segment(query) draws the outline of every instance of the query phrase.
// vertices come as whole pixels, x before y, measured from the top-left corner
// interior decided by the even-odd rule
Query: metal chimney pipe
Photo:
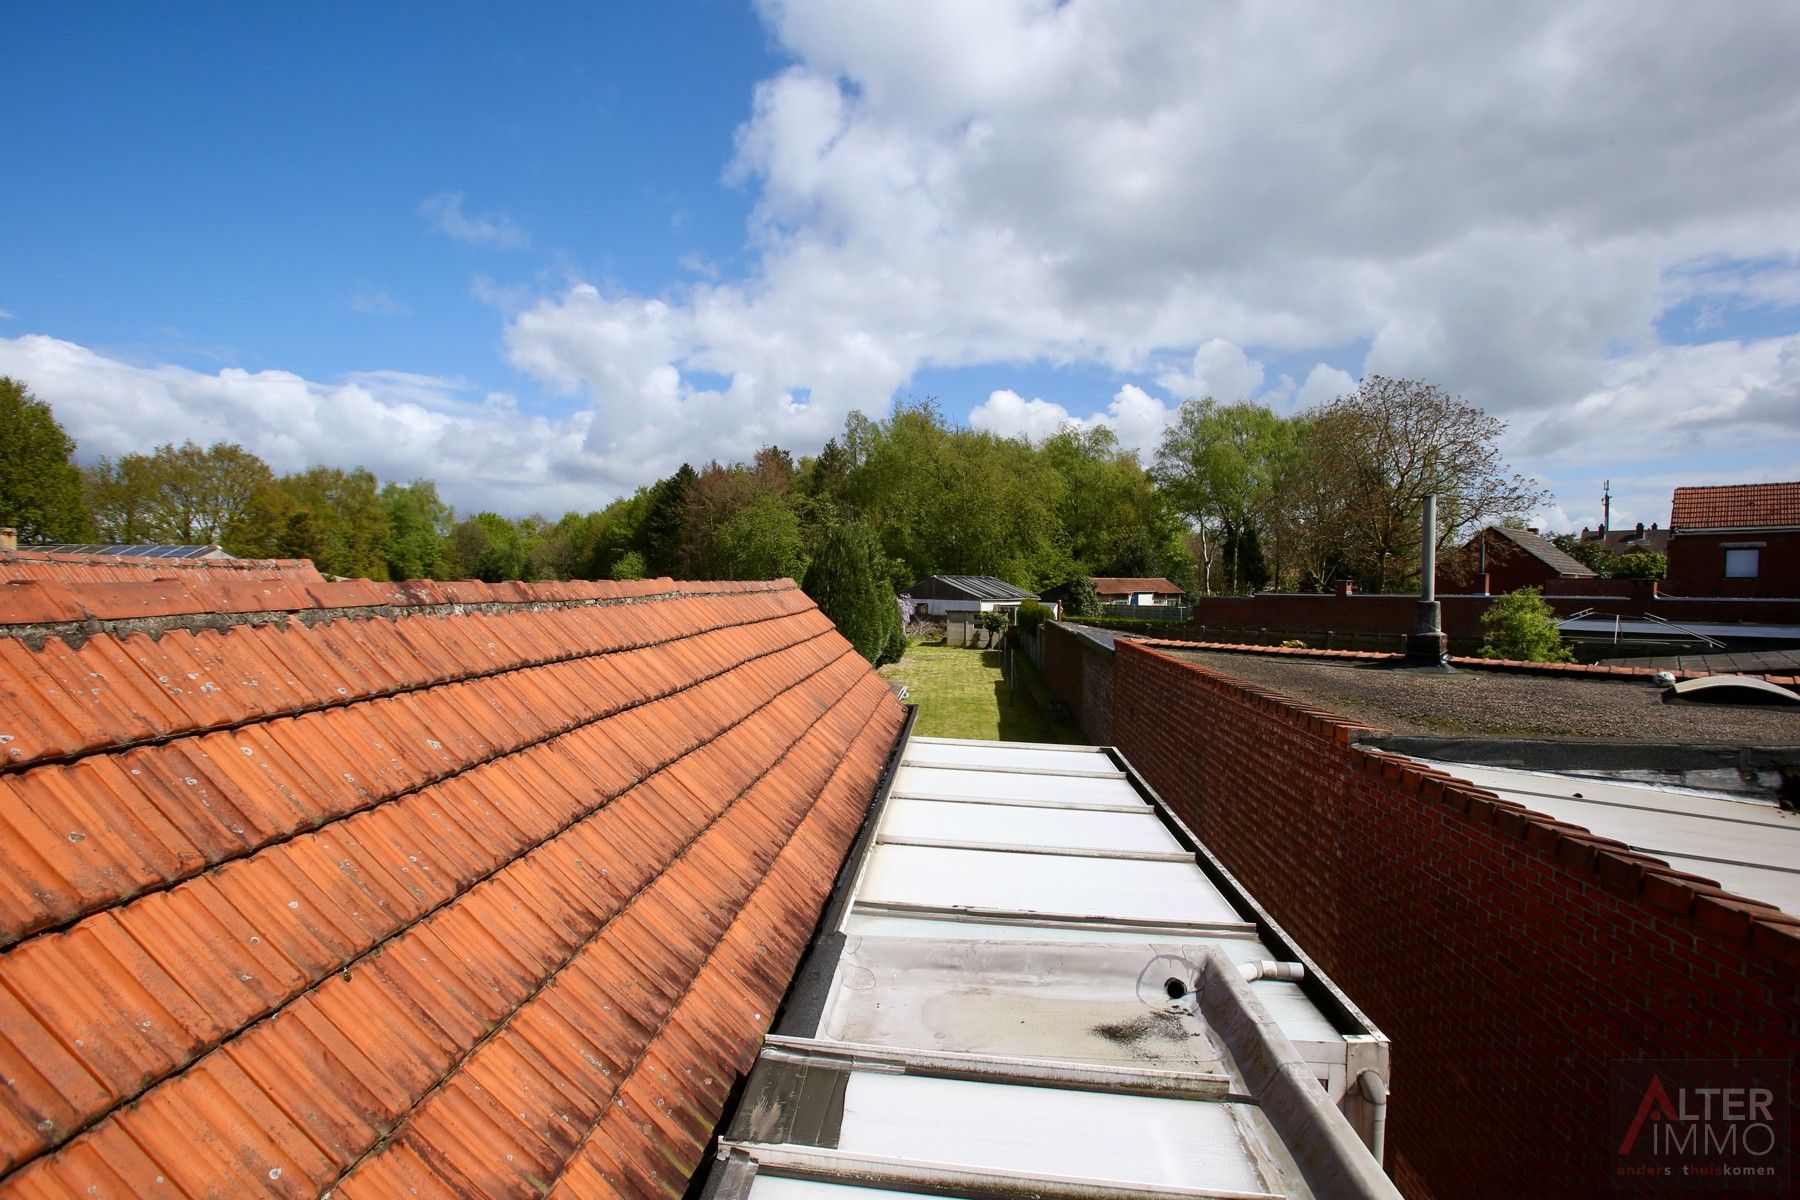
[[[1428,494],[1423,497],[1420,603],[1433,603],[1435,599],[1435,518],[1436,494]]]
[[[1414,631],[1407,639],[1405,661],[1408,666],[1444,667],[1447,654],[1447,639],[1442,630],[1440,604],[1435,598],[1435,524],[1436,494],[1428,494],[1423,497],[1420,596],[1417,606]]]

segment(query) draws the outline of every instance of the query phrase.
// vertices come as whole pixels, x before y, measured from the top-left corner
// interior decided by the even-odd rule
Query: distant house
[[[1439,573],[1439,586],[1450,591],[1471,591],[1479,589],[1482,575],[1486,575],[1488,592],[1503,593],[1530,586],[1550,591],[1561,580],[1596,578],[1596,572],[1555,545],[1536,530],[1491,525],[1479,531]]]
[[[933,575],[916,583],[906,592],[918,609],[931,616],[941,616],[955,612],[984,612],[1016,608],[1024,600],[1036,598],[1033,594],[994,577],[954,575]]]
[[[1591,530],[1585,527],[1581,531],[1580,540],[1585,543],[1597,543],[1603,548],[1615,554],[1646,552],[1667,553],[1671,535],[1670,529],[1659,528],[1655,522],[1647,528],[1641,521],[1633,528],[1616,530],[1601,528]]]
[[[1674,489],[1668,554],[1667,591],[1682,596],[1800,597],[1800,481],[1762,484],[1682,487]]]
[[[1185,592],[1177,585],[1165,578],[1121,577],[1093,577],[1092,581],[1101,603],[1140,606],[1173,606],[1182,604],[1186,598]],[[1042,598],[1049,602],[1066,603],[1074,581],[1044,591]]]

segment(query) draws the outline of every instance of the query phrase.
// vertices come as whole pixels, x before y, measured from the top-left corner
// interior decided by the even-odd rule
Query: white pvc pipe
[[[1305,965],[1297,962],[1279,962],[1272,960],[1258,960],[1240,964],[1240,969],[1246,981],[1269,979],[1297,982],[1305,977]]]
[[[1373,1106],[1371,1126],[1370,1150],[1378,1165],[1382,1164],[1384,1156],[1385,1124],[1387,1116],[1388,1090],[1385,1080],[1373,1070],[1365,1070],[1358,1077],[1359,1091]]]

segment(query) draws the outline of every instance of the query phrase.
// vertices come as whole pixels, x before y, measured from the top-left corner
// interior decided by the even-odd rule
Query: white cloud
[[[1346,372],[1323,363],[1318,363],[1310,370],[1305,380],[1294,394],[1293,406],[1296,411],[1302,411],[1326,404],[1339,397],[1356,391],[1357,381]]]
[[[1068,425],[1077,424],[1062,405],[1036,398],[1026,400],[1012,390],[995,390],[983,404],[971,409],[968,421],[973,428],[1010,437],[1024,437],[1035,442],[1054,435]]]
[[[1165,372],[1158,379],[1158,384],[1179,399],[1211,397],[1223,404],[1251,398],[1262,385],[1265,373],[1263,364],[1248,357],[1240,346],[1216,337],[1201,345],[1193,354],[1190,370]]]
[[[288,372],[226,369],[210,374],[176,366],[131,364],[49,336],[29,335],[0,341],[0,373],[28,380],[35,394],[52,401],[59,420],[78,442],[81,460],[145,451],[162,441],[237,442],[264,458],[280,474],[313,465],[366,466],[383,479],[435,478],[445,496],[464,509],[492,508],[512,514],[594,507],[634,476],[595,459],[585,449],[586,415],[556,419],[523,411],[502,395],[471,402],[463,382],[400,372],[361,372],[334,383],[314,382]]]
[[[419,206],[419,214],[425,218],[430,229],[467,244],[500,249],[522,249],[530,244],[529,234],[504,213],[469,215],[463,211],[463,196],[462,192],[444,191],[428,196]]]
[[[1518,439],[1525,453],[1544,460],[1628,462],[1659,458],[1674,451],[1741,450],[1769,440],[1793,452],[1800,429],[1800,334],[1745,342],[1729,341],[1655,348],[1609,366],[1599,386],[1565,408],[1534,419],[1521,428]]]
[[[812,450],[856,407],[879,414],[919,371],[1010,363],[1083,364],[1159,383],[1161,399],[1133,382],[1092,413],[998,389],[970,417],[985,427],[1033,434],[1065,419],[1112,424],[1129,446],[1152,448],[1174,402],[1195,393],[1306,407],[1352,389],[1351,368],[1424,378],[1510,419],[1518,465],[1538,471],[1700,443],[1727,452],[1768,453],[1768,430],[1793,443],[1793,358],[1782,338],[1687,347],[1660,344],[1655,321],[1674,302],[1789,309],[1800,296],[1800,91],[1792,86],[1800,6],[1776,0],[1707,7],[1673,0],[1528,0],[1497,6],[1194,5],[1187,0],[867,0],[762,0],[764,22],[794,62],[757,86],[725,174],[752,194],[748,273],[716,279],[695,259],[686,280],[654,295],[620,294],[580,281],[522,294],[495,289],[507,363],[582,411],[553,421],[520,413],[502,438],[543,508],[579,479],[593,502],[688,460],[740,456],[764,440]],[[275,385],[271,375],[165,378],[96,364],[119,403],[149,387],[175,427],[216,392]],[[461,193],[440,192],[420,208],[437,232],[479,245],[523,247],[527,234],[503,214],[466,214]],[[415,424],[488,431],[491,414],[448,416],[416,400],[391,402]],[[389,404],[390,388],[292,381],[313,407],[344,387]],[[1302,381],[1267,379],[1264,362],[1316,362]]]
[[[656,363],[723,374],[740,388],[726,414],[770,419],[785,392],[810,387],[821,430],[921,369],[1031,360],[1153,372],[1170,395],[1252,396],[1266,383],[1261,357],[1367,342],[1367,370],[1427,378],[1497,412],[1524,419],[1593,392],[1617,365],[1657,351],[1652,323],[1671,293],[1663,278],[1697,261],[1790,261],[1800,230],[1800,159],[1783,151],[1800,136],[1800,97],[1788,83],[1800,9],[1763,3],[1704,13],[1681,3],[1538,2],[1483,9],[1352,11],[1330,4],[1194,9],[1186,3],[1016,0],[988,5],[765,0],[763,16],[797,63],[759,85],[728,176],[755,189],[752,276],[664,294],[665,314],[641,329]],[[601,312],[576,287],[529,310],[507,331],[514,363],[546,383],[606,397],[638,367],[615,331],[617,297]],[[977,419],[1028,431],[1059,417],[1038,402],[989,397]],[[1346,373],[1326,367],[1268,394],[1303,406],[1349,389]],[[1785,296],[1786,277],[1771,268],[1738,291]],[[562,332],[551,340],[532,326],[553,312]]]
[[[1012,390],[997,390],[982,404],[971,410],[970,423],[974,428],[1009,436],[1022,436],[1038,442],[1066,427],[1112,427],[1123,449],[1135,451],[1146,464],[1151,458],[1175,410],[1137,386],[1127,383],[1115,394],[1107,408],[1084,417],[1073,415],[1064,406],[1037,398],[1026,400]]]

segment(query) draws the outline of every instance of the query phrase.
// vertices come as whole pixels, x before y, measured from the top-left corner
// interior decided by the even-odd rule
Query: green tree
[[[325,530],[325,550],[314,562],[325,573],[349,577],[383,579],[389,578],[386,553],[389,531],[387,510],[382,501],[375,476],[364,467],[348,471],[337,468],[318,466],[281,478],[281,487],[303,508],[312,513]]]
[[[682,555],[684,550],[688,495],[697,481],[697,473],[684,462],[674,474],[658,483],[653,489],[640,531],[640,544],[634,547],[643,555],[651,574],[681,577]]]
[[[888,578],[888,562],[875,539],[865,536],[863,540],[869,556],[869,565],[873,602],[880,617],[881,651],[873,665],[879,666],[900,661],[906,652],[907,644],[898,598]]]
[[[1048,605],[1035,600],[1025,600],[1017,608],[1017,622],[1022,631],[1033,633],[1050,618],[1054,610]]]
[[[1213,591],[1215,565],[1226,588],[1235,591],[1259,582],[1263,529],[1269,524],[1281,477],[1295,447],[1295,426],[1262,405],[1246,401],[1223,405],[1209,397],[1184,401],[1157,450],[1155,476],[1173,506],[1193,521],[1200,536],[1202,591]]]
[[[1070,617],[1089,618],[1098,616],[1100,612],[1100,601],[1097,589],[1092,579],[1087,577],[1082,577],[1072,581],[1064,607],[1065,614]]]
[[[21,381],[0,375],[0,525],[14,526],[22,543],[82,542],[93,535],[93,522],[83,494],[81,471],[70,461],[76,445],[56,421],[49,405],[35,398]]]
[[[1571,662],[1573,657],[1562,641],[1554,611],[1542,598],[1538,588],[1522,588],[1491,601],[1482,618],[1485,641],[1479,652],[1481,657],[1530,662]]]
[[[770,491],[759,491],[715,528],[710,535],[709,560],[720,568],[716,577],[732,579],[770,579],[799,576],[803,568],[805,543],[799,517],[781,497]]]
[[[1608,578],[1629,579],[1661,579],[1667,576],[1667,555],[1661,552],[1638,550],[1614,556],[1605,573]]]
[[[271,552],[274,557],[290,559],[310,559],[316,564],[327,554],[329,547],[329,532],[324,524],[311,510],[297,507],[287,515],[275,545]]]
[[[1659,579],[1666,575],[1667,561],[1664,553],[1639,549],[1620,554],[1610,549],[1600,540],[1585,540],[1573,532],[1551,535],[1552,543],[1605,578],[1640,579]]]
[[[386,517],[386,531],[381,548],[389,578],[397,580],[435,578],[443,576],[445,543],[455,522],[452,509],[440,499],[434,482],[428,479],[416,479],[406,485],[391,481],[381,488],[380,501]]]
[[[102,538],[119,543],[185,544],[216,542],[232,553],[262,554],[280,532],[265,525],[267,490],[275,479],[261,458],[236,444],[218,443],[204,449],[190,440],[179,446],[164,443],[149,454],[129,453],[115,461],[103,458],[85,473],[89,499]]]
[[[453,528],[448,544],[448,558],[459,577],[494,582],[520,579],[525,569],[525,546],[518,527],[506,518],[491,512],[481,512],[460,522]]]
[[[1337,548],[1367,590],[1380,591],[1416,580],[1419,559],[1420,515],[1423,495],[1438,494],[1438,548],[1445,551],[1465,540],[1471,530],[1506,516],[1526,513],[1547,498],[1542,489],[1508,469],[1497,444],[1506,424],[1427,383],[1371,375],[1352,393],[1311,412],[1303,469],[1314,476],[1317,486],[1330,488],[1330,506],[1341,526]]]
[[[647,567],[641,554],[633,550],[625,552],[614,561],[610,569],[609,578],[616,581],[629,581],[647,578]]]
[[[873,665],[884,659],[889,633],[884,607],[894,608],[896,620],[899,612],[891,597],[881,596],[870,569],[871,553],[866,534],[854,523],[845,523],[833,529],[810,563],[801,587],[858,652]]]

